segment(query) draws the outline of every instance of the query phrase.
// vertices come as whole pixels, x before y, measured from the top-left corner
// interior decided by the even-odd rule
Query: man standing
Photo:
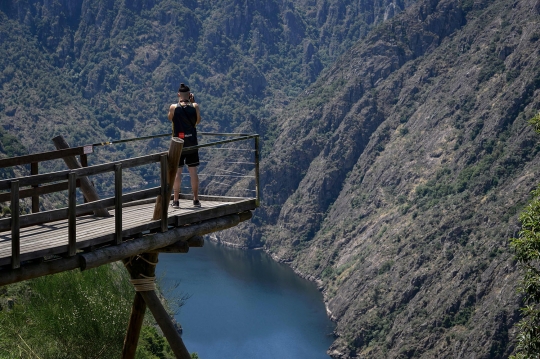
[[[178,137],[184,140],[184,149],[198,145],[196,127],[199,123],[201,119],[199,105],[195,102],[194,95],[190,93],[190,89],[183,83],[181,83],[178,92],[178,103],[171,105],[169,109],[168,118],[172,123],[173,129],[173,136]],[[193,206],[197,207],[201,206],[198,196],[198,191],[199,181],[197,171],[197,167],[199,163],[198,149],[181,154],[180,161],[173,187],[174,193],[173,208],[179,208],[179,194],[180,190],[182,173],[184,164],[187,165],[191,180],[191,184],[193,195]]]

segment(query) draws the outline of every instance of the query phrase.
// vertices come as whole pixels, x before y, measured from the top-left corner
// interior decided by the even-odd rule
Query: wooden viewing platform
[[[153,289],[155,267],[159,252],[187,253],[190,247],[203,247],[203,235],[232,227],[251,218],[252,212],[259,204],[259,152],[258,135],[234,134],[207,134],[234,137],[182,150],[183,140],[172,139],[169,152],[160,153],[92,166],[87,165],[87,154],[93,153],[93,147],[99,144],[70,148],[61,137],[53,139],[58,150],[50,152],[12,158],[0,159],[0,168],[31,164],[31,176],[0,180],[0,202],[10,201],[11,217],[0,219],[0,286],[42,276],[75,269],[85,270],[116,261],[122,260],[131,276],[136,292],[122,356],[125,359],[134,357],[146,305],[150,309],[177,357],[190,358],[180,336]],[[253,140],[255,192],[255,197],[232,197],[199,195],[202,207],[192,207],[192,195],[180,194],[180,208],[172,208],[169,204],[173,182],[181,152],[226,143]],[[122,187],[122,170],[154,163],[159,164],[161,183],[160,187],[125,193]],[[108,172],[114,172],[114,197],[100,199],[87,177]],[[39,195],[68,190],[67,207],[39,212]],[[63,158],[70,170],[42,174],[38,174],[39,162]],[[21,198],[32,198],[32,214],[20,214],[19,202]],[[86,203],[77,205],[76,188],[81,188]],[[80,164],[74,157],[80,155]]]
[[[0,272],[0,286],[25,279],[25,265],[39,265],[48,262],[62,260],[62,256],[68,252],[68,220],[60,220],[23,228],[20,232],[20,257],[22,269],[15,276]],[[254,210],[256,206],[256,198],[243,198],[199,196],[202,207],[196,208],[192,206],[191,196],[181,195],[179,209],[170,208],[168,212],[168,231],[175,229],[237,214],[242,214],[243,221],[251,215],[243,212]],[[112,217],[97,217],[93,215],[84,215],[76,218],[76,250],[82,252],[78,267],[86,270],[85,253],[98,251],[101,246],[106,246],[115,240],[115,221],[114,212],[110,211]],[[150,235],[154,236],[161,225],[161,220],[151,220],[155,205],[153,200],[151,203],[134,204],[123,208],[122,213],[123,222],[122,227],[123,238],[143,238]],[[0,266],[10,266],[12,259],[12,249],[11,232],[0,232]],[[181,230],[173,233],[179,233],[179,240],[187,241]],[[199,230],[192,236],[199,236],[210,232],[205,228],[206,233]],[[119,260],[123,258],[115,258],[109,261]],[[141,252],[149,248],[140,248]],[[72,266],[78,264],[74,262]]]

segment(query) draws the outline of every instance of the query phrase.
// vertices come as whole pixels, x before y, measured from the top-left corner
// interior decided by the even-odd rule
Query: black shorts
[[[184,164],[188,165],[188,167],[195,167],[199,166],[199,160],[198,149],[195,149],[197,150],[186,152],[188,153],[182,153],[180,159],[179,164],[179,168],[183,167]]]

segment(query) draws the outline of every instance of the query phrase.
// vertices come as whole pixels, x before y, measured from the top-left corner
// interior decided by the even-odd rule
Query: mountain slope
[[[520,300],[514,289],[518,274],[507,247],[508,238],[518,232],[517,214],[537,182],[534,175],[539,170],[538,139],[526,123],[539,109],[540,64],[538,58],[538,27],[540,4],[536,1],[440,1],[419,1],[403,13],[379,27],[345,54],[287,109],[277,125],[277,135],[263,162],[263,205],[252,224],[231,231],[221,240],[235,242],[239,237],[247,246],[262,246],[277,259],[288,263],[305,277],[321,280],[330,312],[337,321],[338,338],[332,349],[333,357],[447,357],[506,357],[511,351]]]
[[[237,132],[266,131],[260,120],[281,112],[286,103],[316,79],[320,72],[356,41],[367,34],[372,27],[390,18],[410,4],[414,0],[386,0],[372,4],[354,1],[325,0],[292,2],[284,1],[257,2],[241,0],[226,0],[211,2],[160,0],[139,0],[135,1],[105,0],[50,1],[38,0],[22,1],[8,0],[0,3],[0,25],[2,29],[0,67],[0,122],[7,134],[18,139],[20,147],[31,153],[53,149],[50,139],[62,134],[72,146],[118,139],[170,132],[170,125],[165,115],[169,104],[175,101],[178,83],[184,82],[191,86],[202,109],[201,131]],[[101,149],[90,160],[96,162],[163,150],[167,143],[157,140],[144,143],[132,143]],[[155,170],[144,173],[135,173],[126,181],[129,186],[141,186],[156,179]],[[44,171],[62,169],[63,163],[45,164]],[[111,187],[109,181],[104,179],[103,188]]]
[[[293,2],[276,0],[268,2],[225,0],[213,2],[140,0],[127,2],[114,0],[92,1],[55,1],[2,1],[0,9],[15,26],[26,32],[24,38],[31,38],[32,46],[46,57],[49,65],[57,68],[47,75],[62,76],[71,82],[73,93],[89,101],[85,106],[92,112],[90,116],[98,121],[98,125],[109,137],[141,135],[169,130],[164,117],[168,104],[175,99],[175,91],[180,81],[188,83],[198,95],[198,99],[202,104],[207,126],[230,130],[240,126],[258,128],[258,118],[267,116],[316,79],[320,71],[373,27],[408,6],[413,0],[386,0],[374,5],[366,5],[362,2],[327,0]],[[29,64],[21,61],[22,52],[5,49],[19,56],[11,65],[18,69],[25,69]],[[264,110],[264,104],[273,104],[272,110]],[[9,63],[1,63],[2,71]]]

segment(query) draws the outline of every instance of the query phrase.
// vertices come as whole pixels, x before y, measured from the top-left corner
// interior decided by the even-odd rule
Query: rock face
[[[283,112],[272,131],[277,135],[262,164],[263,202],[253,222],[222,237],[226,241],[244,240],[247,246],[262,246],[277,259],[290,264],[301,275],[322,280],[328,308],[337,323],[337,339],[329,352],[336,358],[412,358],[503,358],[512,353],[520,301],[515,289],[519,274],[506,243],[520,229],[516,217],[537,182],[539,140],[526,123],[539,110],[538,91],[540,84],[538,48],[537,1],[420,1],[373,31],[343,56]]]

